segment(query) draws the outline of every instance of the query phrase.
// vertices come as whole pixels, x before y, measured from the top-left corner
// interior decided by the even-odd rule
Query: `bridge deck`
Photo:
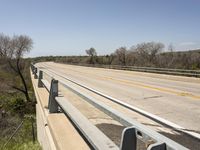
[[[77,67],[65,65],[59,66],[59,64],[44,63],[42,64],[37,64],[38,69],[44,70],[48,75],[44,75],[45,81],[50,83],[52,75],[56,80],[62,81],[74,88],[93,97],[100,102],[100,101],[109,106],[124,113],[128,116],[157,131],[167,136],[189,148],[194,149],[199,147],[200,141],[192,139],[192,138],[185,135],[160,124],[133,111],[127,110],[126,108],[119,105],[109,100],[105,97],[100,96],[84,88],[79,86],[63,77],[69,77],[78,82],[101,91],[112,96],[116,95],[119,99],[133,105],[132,101],[137,105],[141,101],[144,106],[150,106],[153,108],[154,105],[158,103],[159,106],[155,107],[155,111],[165,111],[165,109],[161,110],[160,105],[163,103],[170,103],[173,101],[163,101],[163,99],[179,97],[180,98],[173,103],[176,103],[180,99],[183,98],[183,100],[188,99],[196,99],[197,101],[192,100],[191,103],[199,103],[198,98],[199,96],[196,92],[199,90],[194,88],[199,86],[194,82],[199,82],[199,79],[191,78],[190,81],[194,83],[188,83],[186,79],[190,78],[180,78],[176,81],[176,77],[169,77],[170,83],[168,85],[164,78],[166,76],[161,76],[159,79],[157,75],[146,75],[145,73],[145,78],[144,82],[149,82],[147,83],[142,83],[140,84],[137,80],[136,82],[132,80],[134,78],[128,78],[128,76],[131,77],[131,73],[126,75],[124,71],[119,73],[115,70],[110,72],[114,75],[107,74],[110,70],[92,68],[90,74],[89,68],[85,67]],[[96,126],[99,128],[110,138],[118,145],[119,143],[120,136],[117,136],[118,139],[113,139],[114,127],[116,125],[124,127],[105,115],[100,113],[81,99],[82,98],[70,91],[65,86],[59,85],[59,90],[68,100]],[[126,96],[130,96],[130,99],[132,94],[131,90],[137,90],[133,91],[134,95],[140,93],[139,90],[144,90],[144,98],[134,99],[128,100]],[[146,97],[145,94],[157,93],[155,91],[163,96],[154,96]],[[179,83],[178,86],[172,86],[172,81]],[[190,87],[182,87],[181,84],[188,85]],[[103,126],[103,130],[100,125],[106,125],[106,130]],[[150,82],[146,79],[151,79],[156,80]],[[158,83],[154,81],[161,80],[162,82]],[[190,101],[189,100],[183,101],[187,103]],[[121,79],[121,75],[123,75],[124,79]],[[185,88],[189,91],[184,92]],[[169,105],[171,108],[176,106]],[[124,100],[122,97],[122,100],[120,96],[124,96]],[[53,67],[54,64],[57,67]],[[110,82],[105,82],[104,80],[108,81]],[[147,105],[143,102],[147,102]],[[108,124],[112,126],[108,127]],[[168,86],[166,87],[160,87],[163,86]],[[143,80],[139,81],[143,82]],[[150,87],[150,83],[152,84]],[[150,103],[154,101],[154,103]],[[185,104],[181,106],[185,106]],[[180,109],[179,107],[176,109]],[[183,118],[185,122],[185,118]]]

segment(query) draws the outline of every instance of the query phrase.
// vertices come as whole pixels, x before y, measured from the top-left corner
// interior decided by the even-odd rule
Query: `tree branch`
[[[11,87],[23,93],[25,93],[25,90],[22,89],[15,86],[13,86]]]
[[[14,67],[10,60],[8,60],[8,62],[11,68],[17,73],[18,73],[17,69]]]

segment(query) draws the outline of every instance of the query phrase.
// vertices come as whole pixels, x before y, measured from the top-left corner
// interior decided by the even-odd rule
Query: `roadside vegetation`
[[[75,64],[80,64],[85,65],[83,64],[112,65],[130,66],[145,67],[153,67],[162,68],[181,69],[185,69],[196,70],[200,69],[200,50],[176,51],[171,44],[168,46],[167,51],[163,43],[157,42],[149,42],[145,43],[146,42],[132,46],[131,48],[121,47],[117,49],[112,53],[108,55],[97,55],[97,52],[94,47],[87,50],[85,50],[87,55],[83,56],[56,56],[38,57],[34,59],[36,62],[41,61],[52,61],[64,63]]]
[[[17,36],[18,35],[11,37],[0,33],[0,149],[11,150],[28,150],[26,149],[35,150],[39,150],[40,148],[36,138],[35,108],[35,100],[33,91],[30,79],[30,73],[29,69],[30,63],[30,59],[23,59],[23,55],[31,50],[33,44],[32,39],[27,36],[23,35]]]

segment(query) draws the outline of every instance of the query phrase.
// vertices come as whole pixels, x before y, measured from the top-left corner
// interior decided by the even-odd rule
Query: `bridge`
[[[44,62],[31,65],[31,77],[37,101],[36,108],[38,140],[43,149],[98,149],[104,150],[111,149],[130,150],[135,149],[162,150],[181,149],[179,150],[190,149],[198,149],[200,146],[200,108],[200,79],[191,77],[174,76],[170,75],[118,70],[59,64],[51,62]]]

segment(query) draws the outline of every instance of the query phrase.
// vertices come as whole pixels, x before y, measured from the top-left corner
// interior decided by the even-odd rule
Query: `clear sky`
[[[99,54],[108,54],[112,52],[120,46],[125,46],[128,48],[140,42],[150,42],[148,41],[163,42],[166,46],[166,50],[169,43],[172,43],[177,50],[193,49],[200,48],[200,0],[0,0],[0,32],[10,35],[17,34],[25,34],[31,37],[34,42],[34,48],[28,56],[53,55],[84,55],[87,48],[94,47]]]

